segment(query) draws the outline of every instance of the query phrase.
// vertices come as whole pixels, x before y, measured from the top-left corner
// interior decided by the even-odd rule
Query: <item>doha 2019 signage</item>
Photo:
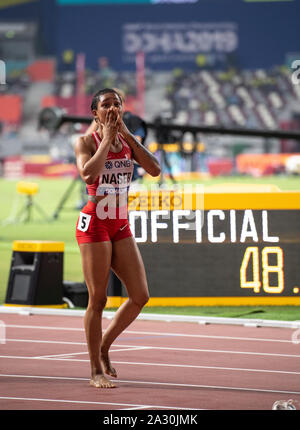
[[[199,52],[207,54],[213,54],[221,56],[234,52],[238,46],[238,36],[237,27],[235,23],[222,22],[216,23],[190,22],[188,26],[186,22],[148,22],[146,23],[124,23],[122,28],[123,52],[123,62],[130,62],[135,61],[136,53],[142,51],[147,55],[148,64],[165,63],[171,62],[178,63],[193,61]]]
[[[222,67],[229,64],[233,67],[254,68],[266,68],[285,64],[287,53],[299,53],[298,20],[300,12],[300,0],[286,1],[236,0],[80,0],[56,0],[56,13],[60,18],[55,41],[58,53],[71,49],[75,52],[85,52],[87,65],[92,69],[97,67],[97,52],[109,58],[111,67],[117,70],[130,70],[134,68],[137,52],[145,52],[146,66],[152,69],[170,70],[177,66],[189,69],[200,67]],[[91,40],[97,40],[96,50]],[[65,24],[72,21],[72,27]],[[83,27],[81,23],[89,23]],[[75,33],[72,28],[78,29]]]

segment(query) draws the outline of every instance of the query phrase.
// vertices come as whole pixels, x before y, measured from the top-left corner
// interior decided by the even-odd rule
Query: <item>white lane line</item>
[[[126,330],[122,333],[128,334],[156,336],[162,337],[167,336],[173,337],[198,338],[218,339],[225,340],[251,341],[268,342],[289,343],[293,343],[291,339],[282,339],[262,338],[242,337],[215,335],[194,334],[165,332],[140,331],[134,330]],[[56,330],[65,331],[84,331],[84,328],[65,327],[49,326],[40,326],[24,325],[10,324],[6,324],[6,327],[26,329]],[[290,327],[288,330],[291,331]]]
[[[127,380],[123,380],[113,379],[117,383],[126,383],[136,385],[134,384],[153,385],[157,386],[160,385],[173,387],[194,388],[198,389],[201,388],[208,389],[212,389],[240,391],[260,392],[269,393],[274,393],[289,394],[300,395],[300,392],[296,391],[282,390],[278,390],[258,388],[243,387],[221,386],[210,385],[194,384],[182,384],[178,383],[162,382]],[[61,377],[29,375],[18,375],[4,374],[0,374],[0,377],[24,378],[41,379],[67,380],[88,381],[88,378],[70,377]],[[147,405],[139,405],[145,407],[150,407]],[[135,404],[131,406],[136,406]]]
[[[76,377],[56,376],[33,375],[28,375],[12,374],[0,374],[0,377],[22,378],[27,379],[25,378],[34,379],[41,379],[60,380],[64,380],[85,381],[89,381],[89,378]]]
[[[194,334],[176,333],[172,333],[141,331],[137,331],[130,330],[123,332],[126,333],[133,334],[154,335],[161,336],[180,337],[203,338],[212,339],[229,340],[248,341],[271,342],[288,343],[292,343],[292,340],[288,339],[288,340],[277,339],[263,338],[242,337],[230,336],[214,335]]]
[[[53,355],[35,356],[34,358],[40,359],[49,358],[63,357],[67,358],[77,355],[84,355],[88,354],[88,350],[84,352],[66,353],[65,353]],[[111,349],[110,352],[114,352],[133,351],[140,350],[151,349],[147,347],[136,347],[134,346],[130,348],[116,349]]]
[[[96,402],[88,401],[68,400],[56,399],[34,398],[14,397],[0,396],[0,400],[7,400],[24,401],[28,401],[32,402],[35,401],[40,402],[65,403],[94,405],[117,406],[125,406],[135,408],[135,407],[139,408],[141,407],[145,408],[170,409],[182,409],[189,410],[194,408],[185,408],[169,406],[155,405],[148,405],[132,404],[122,403]]]
[[[77,345],[75,346],[81,345],[85,346],[88,344],[85,342],[74,342],[66,341],[52,340],[26,339],[6,339],[6,342],[19,342],[32,343],[51,344],[70,345]]]
[[[142,407],[130,408],[123,408],[120,410],[142,410],[149,409],[149,408],[145,406],[140,406]]]
[[[169,383],[153,382],[131,381],[130,381],[123,380],[118,382],[129,383],[149,384],[152,385],[159,385],[176,386],[192,388],[213,389],[221,390],[246,391],[254,392],[273,393],[289,394],[300,395],[300,392],[296,391],[279,390],[267,389],[256,388],[242,387],[219,386],[209,385],[183,384]]]
[[[150,362],[137,362],[115,361],[115,360],[111,363],[116,364],[150,366],[169,367],[188,368],[199,369],[224,370],[229,371],[252,372],[267,373],[284,374],[299,375],[300,372],[292,371],[277,370],[259,369],[237,368],[226,367],[216,366],[194,365],[182,364],[160,363]],[[32,360],[59,361],[82,362],[89,362],[89,359],[79,359],[59,358],[37,357],[15,356],[10,356],[0,356],[0,358],[11,359]]]
[[[296,375],[300,374],[299,372],[279,371],[274,370],[256,369],[233,368],[221,367],[210,366],[194,365],[181,364],[159,363],[136,362],[134,362],[114,361],[116,360],[112,361],[113,364],[138,365],[152,366],[167,367],[175,367],[190,368],[203,369],[222,370],[243,371],[250,372],[277,373],[291,374]]]
[[[152,349],[152,346],[134,346],[130,347],[126,347],[119,349],[111,349],[110,352],[119,352],[128,351],[145,350]],[[122,347],[122,345],[117,345],[120,347]]]
[[[267,356],[282,357],[287,357],[300,358],[300,355],[292,354],[271,353],[263,352],[242,351],[226,350],[205,349],[191,348],[166,347],[151,346],[147,346],[150,348],[154,350],[165,350],[174,351],[195,352],[204,352],[213,353],[232,354],[253,355]]]
[[[85,352],[71,353],[65,353],[53,355],[49,355],[39,356],[31,357],[35,359],[58,358],[63,358],[68,359],[66,358],[71,358],[76,355],[76,356],[81,355],[85,355],[89,353],[86,350]]]
[[[204,352],[211,353],[234,354],[250,355],[267,356],[281,357],[296,358],[300,358],[300,355],[292,354],[271,353],[263,352],[242,351],[224,350],[205,349],[191,348],[169,347],[164,347],[166,346],[161,347],[149,345],[141,345],[136,347],[147,349],[158,350],[180,351],[189,352]],[[50,343],[54,343],[55,344],[59,342],[55,341],[44,341],[40,340],[20,339],[7,339],[7,343],[8,341],[17,342]],[[131,348],[137,345],[114,344],[118,347]],[[83,342],[82,345],[86,345]]]
[[[84,331],[84,328],[76,327],[64,327],[48,326],[34,325],[10,324],[6,324],[6,327],[28,329],[47,330],[51,330],[70,331]]]
[[[10,324],[6,324],[6,327],[16,328],[27,329],[51,330],[66,331],[84,331],[84,328],[68,327],[49,326],[42,326],[26,325]]]

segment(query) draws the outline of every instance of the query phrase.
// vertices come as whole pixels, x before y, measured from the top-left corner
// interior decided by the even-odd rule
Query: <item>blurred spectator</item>
[[[109,88],[113,87],[116,74],[112,69],[109,64],[109,61],[107,57],[99,57],[98,62],[98,64],[99,70],[97,74],[99,78],[100,82],[98,83],[98,87],[101,88]]]

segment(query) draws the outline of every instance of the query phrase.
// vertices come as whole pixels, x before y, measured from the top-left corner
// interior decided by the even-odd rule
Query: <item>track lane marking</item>
[[[7,338],[6,341],[7,342],[17,342],[32,343],[51,344],[70,345],[83,346],[87,346],[87,343],[85,342],[75,342],[67,341],[53,340],[49,340],[29,339],[16,339],[12,338],[12,339]]]
[[[296,391],[282,390],[276,390],[259,388],[241,387],[219,386],[213,385],[191,384],[183,384],[177,383],[163,382],[127,380],[123,380],[113,379],[117,383],[143,384],[154,385],[161,385],[175,387],[195,388],[216,389],[224,390],[245,391],[257,392],[274,393],[289,394],[300,395],[300,392]],[[24,378],[49,379],[66,380],[89,381],[89,378],[69,377],[42,376],[40,375],[18,375],[4,374],[0,374],[1,377]],[[142,406],[150,407],[152,406],[146,405],[139,405]],[[135,405],[127,405],[130,406],[137,406]]]
[[[164,347],[166,346],[161,347],[149,345],[135,345],[119,344],[115,344],[115,346],[120,347],[129,347],[127,348],[136,347],[140,347],[155,350],[183,351],[186,352],[205,352],[212,353],[235,354],[249,355],[270,356],[279,357],[296,358],[300,358],[300,355],[294,354],[287,354],[275,353],[261,352],[245,351],[223,350],[206,349],[192,348],[168,347]],[[7,342],[11,341],[12,342],[18,342],[49,343],[49,344],[53,343],[55,344],[59,342],[55,341],[44,341],[40,340],[20,339],[6,339]],[[66,342],[61,341],[62,345]],[[87,344],[82,343],[83,346]]]
[[[146,408],[169,409],[179,409],[190,410],[194,408],[184,408],[171,406],[151,405],[146,405],[121,403],[105,402],[80,401],[76,400],[51,399],[39,398],[14,397],[2,396],[1,395],[0,400],[6,400],[27,401],[34,402],[32,401],[43,402],[66,403],[81,404],[94,405],[117,406],[126,406],[134,408],[136,407],[139,408],[141,407]]]
[[[292,371],[260,369],[236,368],[225,367],[217,366],[193,365],[185,364],[157,363],[151,362],[136,362],[116,361],[112,361],[113,364],[137,365],[148,366],[171,367],[205,369],[218,370],[254,372],[267,373],[288,374],[295,375],[299,375],[300,372]],[[59,358],[37,357],[15,356],[10,356],[0,356],[0,358],[11,359],[32,360],[59,361],[82,362],[89,362],[89,359],[79,359]],[[66,355],[67,357],[72,354]]]
[[[224,340],[253,341],[287,343],[293,343],[292,340],[286,339],[255,338],[249,337],[243,337],[214,335],[194,334],[181,333],[163,332],[142,331],[132,330],[125,330],[122,334],[135,334],[152,335],[160,337],[166,336],[175,337],[181,337],[202,338],[219,339]],[[56,330],[65,331],[77,331],[84,332],[84,328],[65,327],[49,326],[40,326],[24,325],[10,324],[6,324],[6,327],[26,329]],[[289,330],[292,331],[293,329],[289,328],[285,330]],[[270,330],[274,330],[277,328],[270,328]]]
[[[64,353],[60,354],[50,355],[36,356],[32,358],[40,359],[49,358],[63,357],[67,358],[77,355],[84,355],[88,354],[88,351],[84,351],[84,352]],[[150,349],[150,347],[136,347],[134,346],[130,348],[116,349],[111,349],[109,353],[116,352],[132,351],[141,350]]]

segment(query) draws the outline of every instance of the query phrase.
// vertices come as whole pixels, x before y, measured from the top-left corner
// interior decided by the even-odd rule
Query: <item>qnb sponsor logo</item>
[[[116,160],[114,163],[114,167],[118,168],[131,167],[132,163],[132,161],[127,159],[123,159],[125,160]]]
[[[4,322],[0,320],[0,344],[5,344],[6,342],[6,326]]]
[[[110,160],[106,161],[105,166],[106,169],[110,170],[114,168],[118,169],[123,168],[131,168],[132,164],[132,161],[127,159],[123,159],[121,160],[116,160],[114,161]]]

